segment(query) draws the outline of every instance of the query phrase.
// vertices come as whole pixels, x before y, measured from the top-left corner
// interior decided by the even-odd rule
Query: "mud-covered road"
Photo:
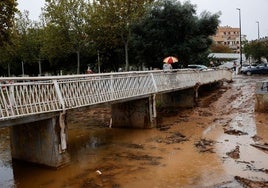
[[[268,187],[268,150],[255,147],[251,144],[264,145],[268,143],[268,113],[256,113],[254,109],[255,101],[254,94],[256,81],[268,78],[259,76],[250,77],[239,75],[234,78],[234,82],[224,84],[219,90],[205,93],[201,96],[197,107],[190,109],[167,109],[158,114],[159,118],[158,128],[146,130],[120,129],[109,128],[110,109],[102,107],[94,110],[81,110],[70,113],[68,118],[69,134],[68,150],[72,159],[71,164],[64,168],[55,170],[11,160],[10,154],[8,129],[0,129],[0,187],[15,187],[19,188],[42,187],[55,187],[126,188],[146,187],[150,188],[201,187],[221,188],[226,187],[230,188],[249,187]]]

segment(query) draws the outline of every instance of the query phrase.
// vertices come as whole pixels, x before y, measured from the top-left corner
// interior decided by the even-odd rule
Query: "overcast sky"
[[[258,35],[258,27],[257,20],[259,24],[260,37],[268,36],[268,21],[266,21],[268,18],[268,0],[190,0],[191,3],[197,5],[197,12],[198,16],[202,11],[208,11],[212,13],[216,13],[220,11],[222,13],[220,17],[221,22],[220,26],[224,26],[239,27],[239,11],[235,8],[240,8],[241,12],[241,25],[242,25],[241,29],[243,34],[247,35],[247,40],[252,40],[257,39]],[[30,15],[30,19],[37,20],[41,12],[41,7],[43,7],[45,0],[17,0],[19,10],[23,11],[24,10],[28,10]],[[181,0],[181,2],[185,2],[187,0]]]

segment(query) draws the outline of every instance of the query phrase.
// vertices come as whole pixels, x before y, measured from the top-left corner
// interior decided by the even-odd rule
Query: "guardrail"
[[[126,99],[145,96],[152,94],[193,87],[198,83],[202,85],[223,80],[232,80],[232,72],[223,69],[221,70],[198,71],[190,70],[174,70],[166,72],[160,71],[148,71],[96,74],[79,75],[69,76],[37,77],[26,77],[0,78],[0,121],[17,118],[24,116],[60,111],[92,105]]]

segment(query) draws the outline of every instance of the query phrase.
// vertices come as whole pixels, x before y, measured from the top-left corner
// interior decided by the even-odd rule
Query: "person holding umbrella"
[[[163,70],[165,71],[172,70],[172,65],[167,63],[164,63],[163,66]]]
[[[172,70],[172,64],[179,61],[178,60],[176,57],[170,56],[165,58],[164,58],[163,62],[164,62],[163,66],[163,70],[165,71]]]

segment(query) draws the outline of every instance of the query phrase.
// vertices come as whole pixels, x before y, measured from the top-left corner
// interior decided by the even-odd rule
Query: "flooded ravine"
[[[11,160],[9,141],[9,128],[0,129],[0,187],[15,187],[19,188],[40,187],[84,187],[127,188],[146,187],[150,188],[199,187],[268,187],[268,152],[252,146],[251,144],[258,143],[263,144],[268,142],[268,113],[254,113],[254,94],[256,81],[268,79],[260,76],[250,77],[238,75],[234,78],[234,82],[224,84],[219,90],[202,94],[197,107],[189,109],[165,109],[158,114],[159,118],[158,128],[150,129],[125,129],[109,128],[110,116],[110,109],[106,107],[100,107],[89,109],[82,109],[68,112],[68,126],[69,130],[68,149],[72,162],[67,166],[57,170]]]

